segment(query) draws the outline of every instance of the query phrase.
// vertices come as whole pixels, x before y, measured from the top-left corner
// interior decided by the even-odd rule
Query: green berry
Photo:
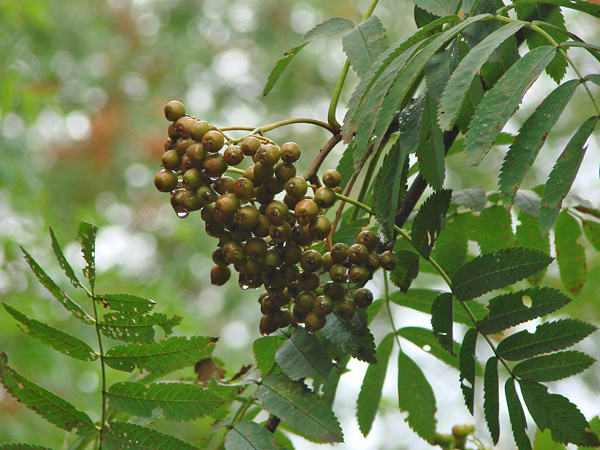
[[[287,181],[296,175],[296,169],[294,165],[283,161],[279,161],[276,165],[274,171],[275,175],[279,181],[283,182]]]
[[[393,252],[389,250],[388,250],[384,252],[383,252],[380,257],[381,267],[386,270],[392,270],[396,267],[397,263],[397,255]]]
[[[231,275],[231,271],[227,266],[216,265],[212,267],[210,274],[211,280],[211,284],[218,286],[221,286],[226,283],[229,279]]]
[[[327,187],[321,187],[316,190],[314,197],[314,200],[319,207],[324,209],[330,208],[334,204],[336,200],[336,196],[334,191]]]
[[[360,288],[355,290],[353,295],[353,299],[355,303],[358,307],[365,308],[371,305],[373,301],[373,296],[372,292],[368,289],[364,288]]]
[[[242,162],[244,158],[244,155],[241,150],[239,146],[230,146],[225,149],[223,156],[225,160],[229,166],[236,166]]]
[[[356,312],[357,306],[354,301],[349,299],[345,299],[337,303],[336,307],[336,311],[339,316],[347,320],[351,319],[355,312]]]
[[[308,199],[303,200],[299,201],[295,208],[295,214],[298,224],[302,225],[306,225],[316,220],[318,213],[319,208],[316,203],[312,200]]]
[[[340,173],[336,170],[332,169],[328,169],[324,174],[323,173],[322,180],[325,186],[332,189],[338,186],[341,182],[341,177]]]
[[[178,178],[175,172],[171,170],[163,170],[158,172],[154,180],[155,187],[161,192],[170,192],[177,188],[178,182]]]
[[[297,161],[301,154],[300,148],[297,144],[293,142],[289,142],[284,144],[281,148],[281,159],[285,162],[289,163],[293,163]]]
[[[314,302],[313,309],[316,314],[324,316],[327,315],[333,311],[334,305],[333,300],[329,297],[325,295],[321,295],[316,298]]]
[[[205,184],[201,172],[195,168],[191,168],[186,171],[182,177],[184,186],[187,189],[191,191],[196,191]]]
[[[350,261],[355,264],[362,264],[367,262],[369,252],[366,246],[362,244],[353,244],[348,250],[347,256]]]
[[[260,147],[256,153],[256,158],[258,162],[267,167],[272,167],[276,164],[280,157],[280,150],[275,145],[271,144],[265,144]]]
[[[315,272],[321,268],[323,261],[323,257],[318,251],[310,249],[310,250],[305,251],[302,255],[300,262],[301,266],[303,270],[311,272]]]
[[[266,209],[266,214],[265,214],[271,223],[278,226],[284,223],[289,211],[288,207],[283,203],[276,200],[270,203],[269,203]]]
[[[257,151],[261,145],[261,140],[254,136],[248,136],[241,142],[240,147],[244,155],[249,156],[253,156]]]
[[[165,169],[170,170],[176,171],[180,169],[182,164],[182,157],[174,150],[169,150],[162,154],[161,161],[162,165]]]
[[[298,176],[296,176],[291,178],[287,181],[285,185],[285,189],[288,195],[295,198],[302,199],[306,194],[308,189],[308,185],[305,179]]]
[[[306,315],[304,321],[306,329],[309,333],[314,333],[318,331],[324,327],[326,323],[326,316],[317,314],[315,312],[311,312]]]
[[[224,159],[222,155],[218,153],[212,153],[207,156],[203,161],[202,166],[210,178],[216,179],[226,172],[228,166]]]
[[[364,230],[359,233],[357,237],[357,243],[365,245],[370,252],[374,251],[378,244],[379,240],[374,232],[370,230]]]
[[[167,120],[174,122],[178,120],[181,117],[185,115],[185,107],[181,102],[173,100],[167,103],[164,108],[164,113]]]
[[[332,246],[331,251],[331,256],[334,262],[337,263],[343,263],[347,258],[348,250],[349,246],[344,243],[337,243]]]
[[[202,145],[207,151],[211,153],[215,153],[219,151],[223,147],[224,143],[224,137],[219,131],[215,130],[211,130],[206,133],[202,138]]]
[[[192,139],[198,142],[200,142],[205,134],[210,131],[210,126],[206,121],[200,120],[202,121],[193,121],[189,126],[189,134]]]
[[[361,284],[367,281],[370,275],[369,270],[363,266],[359,266],[355,265],[348,269],[348,278],[350,283],[357,284]]]
[[[314,240],[320,241],[326,238],[329,234],[331,230],[331,224],[328,218],[320,214],[315,220],[315,221],[309,224],[309,231]]]

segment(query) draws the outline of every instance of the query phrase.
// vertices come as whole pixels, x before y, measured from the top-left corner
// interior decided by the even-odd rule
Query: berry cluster
[[[327,315],[334,311],[342,318],[351,318],[358,307],[368,307],[374,299],[372,293],[363,287],[378,267],[391,268],[395,263],[395,256],[392,252],[376,253],[378,238],[371,230],[359,233],[356,245],[335,244],[324,255],[310,246],[327,238],[331,230],[331,224],[324,212],[336,202],[335,190],[342,180],[336,170],[327,170],[322,177],[324,187],[310,186],[304,178],[296,175],[295,163],[301,154],[298,145],[292,142],[279,146],[265,137],[249,135],[236,145],[208,123],[186,115],[184,105],[172,100],[165,107],[165,117],[171,121],[162,161],[163,169],[155,176],[155,185],[159,191],[171,193],[171,204],[179,217],[185,217],[192,211],[200,210],[207,234],[220,240],[211,257],[215,263],[210,273],[212,285],[223,285],[231,278],[231,266],[238,274],[238,282],[242,288],[266,288],[259,298],[261,310],[260,332],[265,335],[293,324],[304,323],[308,331],[315,332],[325,325]],[[238,168],[247,157],[254,163],[245,169]],[[227,176],[226,172],[240,174],[237,179]],[[307,195],[309,187],[314,191],[312,196]]]

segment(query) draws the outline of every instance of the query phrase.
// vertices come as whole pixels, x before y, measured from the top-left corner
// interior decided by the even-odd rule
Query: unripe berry
[[[299,201],[295,208],[295,213],[296,219],[300,225],[306,225],[316,220],[318,213],[319,208],[313,200],[307,199]]]
[[[319,315],[314,312],[311,312],[306,315],[304,321],[306,329],[309,333],[313,333],[320,330],[325,326],[326,322],[326,316]]]
[[[359,233],[357,237],[357,243],[365,245],[370,252],[374,251],[378,244],[379,240],[374,232],[370,230],[364,230]]]
[[[317,189],[314,196],[314,200],[317,205],[321,208],[325,208],[326,209],[330,207],[335,203],[336,199],[335,194],[333,190],[327,187],[322,187]]]
[[[325,186],[332,189],[338,186],[341,182],[341,177],[340,173],[336,170],[332,169],[328,169],[324,174],[323,173],[322,180]]]
[[[170,192],[177,188],[178,180],[176,173],[171,170],[163,170],[158,172],[154,180],[155,187],[161,192]]]
[[[224,137],[218,130],[212,130],[203,135],[202,141],[202,145],[207,151],[211,153],[215,153],[219,151],[223,147],[224,143]]]
[[[161,161],[162,165],[165,169],[169,170],[178,171],[181,167],[182,161],[182,157],[174,150],[169,150],[162,154]]]
[[[280,157],[280,151],[275,145],[271,144],[265,144],[260,147],[256,154],[257,163],[258,162],[267,167],[272,167],[276,164]]]
[[[200,142],[205,134],[210,131],[210,126],[206,121],[200,120],[202,121],[193,121],[189,126],[189,134],[192,139],[198,142]]]
[[[393,252],[389,250],[388,250],[383,253],[382,253],[380,257],[381,267],[386,270],[392,270],[396,267],[397,263],[397,255]]]
[[[362,244],[353,244],[348,250],[347,256],[350,261],[355,264],[362,264],[367,262],[369,252],[366,246]]]
[[[284,144],[281,148],[281,159],[288,163],[293,163],[299,159],[301,152],[297,144],[293,142],[289,142]]]
[[[331,224],[328,218],[320,214],[315,220],[315,221],[309,224],[309,231],[314,240],[320,241],[326,238],[329,234],[331,230]]]
[[[173,122],[178,120],[181,117],[185,115],[185,107],[181,102],[173,100],[167,103],[164,108],[164,112],[166,119]]]
[[[202,162],[204,161],[208,154],[204,147],[199,143],[194,143],[189,146],[186,153],[192,163],[196,166],[201,166]]]
[[[290,163],[282,162],[284,161],[279,161],[276,165],[274,171],[275,175],[282,183],[287,181],[296,175],[296,169],[294,165]]]
[[[241,150],[239,146],[228,146],[223,155],[225,160],[229,166],[236,166],[242,162],[244,158],[244,155]]]
[[[331,251],[331,256],[334,262],[337,263],[342,263],[346,260],[348,252],[348,245],[344,243],[337,243],[332,246]]]
[[[321,295],[316,298],[314,302],[313,309],[316,314],[323,315],[327,315],[333,311],[334,304],[331,298],[325,295]]]
[[[246,202],[252,199],[254,195],[254,187],[252,181],[244,177],[240,177],[233,184],[232,190],[236,197],[242,202]]]
[[[370,275],[370,273],[366,267],[362,266],[355,266],[350,267],[348,271],[348,278],[350,283],[357,284],[361,284],[367,281]]]
[[[212,267],[210,274],[211,280],[211,284],[218,286],[225,284],[229,279],[231,275],[231,270],[225,266],[216,265]]]
[[[216,179],[226,172],[228,166],[224,159],[222,155],[218,153],[212,153],[207,156],[203,161],[202,166],[210,178]]]
[[[353,296],[354,301],[358,307],[365,308],[371,305],[373,301],[373,296],[372,292],[368,289],[364,288],[360,288],[355,290]]]
[[[310,249],[304,252],[301,258],[300,264],[303,270],[311,272],[315,272],[320,269],[322,265],[323,259],[322,255],[318,251]]]
[[[259,330],[262,335],[268,335],[274,332],[278,329],[277,323],[274,317],[270,315],[263,315],[260,320]]]
[[[186,171],[182,177],[185,188],[191,191],[197,191],[200,187],[204,185],[204,181],[202,175],[199,170],[195,168],[191,168]]]
[[[266,211],[266,215],[270,222],[275,225],[282,225],[285,221],[285,219],[288,214],[289,210],[287,206],[283,203],[279,201],[273,201],[267,206]]]
[[[308,185],[305,179],[301,177],[296,176],[289,179],[285,185],[285,189],[288,195],[295,198],[302,199],[306,194],[308,189]]]
[[[249,156],[253,156],[257,151],[261,144],[261,140],[254,136],[248,136],[241,142],[240,147],[244,155]]]
[[[357,307],[353,300],[345,299],[337,303],[336,307],[336,311],[338,315],[342,318],[347,320],[351,319],[355,312]]]

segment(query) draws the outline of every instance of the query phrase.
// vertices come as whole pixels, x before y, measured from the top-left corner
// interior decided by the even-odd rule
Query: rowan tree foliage
[[[102,367],[98,421],[69,401],[21,375],[3,351],[0,355],[0,380],[8,393],[56,427],[68,431],[68,449],[293,449],[290,433],[321,444],[344,442],[344,434],[333,408],[338,386],[352,357],[369,364],[356,403],[356,419],[363,436],[368,436],[378,413],[391,356],[396,355],[398,406],[410,428],[426,443],[443,449],[492,448],[504,433],[512,434],[518,450],[600,446],[598,417],[586,418],[566,396],[548,391],[548,384],[582,373],[596,360],[573,346],[597,330],[595,325],[560,314],[585,285],[587,272],[584,238],[594,250],[600,250],[600,211],[585,199],[569,194],[600,116],[596,95],[600,74],[582,72],[570,55],[581,50],[600,62],[600,47],[579,38],[563,14],[573,10],[600,21],[600,6],[577,0],[524,0],[511,3],[498,0],[414,1],[415,31],[392,42],[377,11],[378,0],[373,0],[361,20],[335,17],[318,24],[276,62],[262,93],[277,96],[277,83],[286,71],[300,71],[293,58],[312,41],[328,36],[340,37],[347,60],[334,89],[326,119],[291,117],[264,125],[215,125],[196,117],[177,100],[167,102],[165,143],[154,185],[168,196],[178,218],[197,221],[214,242],[213,269],[203,268],[214,286],[237,282],[242,289],[255,289],[262,317],[256,327],[263,334],[252,343],[253,360],[236,373],[231,363],[212,356],[219,337],[172,335],[183,317],[154,312],[155,302],[129,293],[104,293],[104,285],[96,277],[96,226],[81,221],[77,233],[84,262],[82,282],[50,227],[51,248],[73,291],[66,292],[23,247],[24,258],[37,279],[73,318],[94,330],[92,343],[30,317],[8,301],[2,305],[25,333],[64,355]],[[430,381],[433,377],[402,348],[411,343],[458,371],[457,386],[471,415],[484,416],[487,430],[463,423],[445,431],[436,424],[440,413]],[[577,90],[584,91],[593,113],[576,126],[544,183],[526,190],[528,172],[550,151],[544,145]],[[490,150],[507,145],[494,192],[475,186],[455,190],[447,176],[446,161],[455,155],[471,168],[483,168]],[[326,129],[330,136],[304,174],[297,173],[296,164],[304,154],[295,142],[276,142],[274,131],[297,123]],[[540,78],[550,78],[556,86],[534,109],[515,134],[505,129],[529,89]],[[210,430],[190,442],[152,427],[159,421],[191,422],[200,419],[211,422]],[[395,327],[393,310],[404,307],[429,315],[431,327]],[[339,100],[351,69],[357,77],[341,120]],[[441,289],[413,288],[413,282],[422,272],[434,276]],[[562,287],[545,285],[546,270],[556,260]],[[373,320],[384,320],[387,332],[377,343],[369,327]],[[332,149],[347,144],[335,171],[330,162]],[[50,448],[38,445],[7,443],[0,450]],[[375,277],[383,281],[383,293],[375,299],[369,282]],[[511,427],[501,427],[501,405],[506,405]],[[483,386],[483,411],[477,409],[478,385]],[[114,383],[109,371],[129,373]],[[173,376],[174,371],[189,368],[185,376]],[[533,443],[529,416],[537,428]],[[521,325],[536,320],[533,332]]]

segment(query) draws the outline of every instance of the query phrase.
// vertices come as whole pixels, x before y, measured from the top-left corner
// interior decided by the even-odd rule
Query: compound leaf
[[[585,235],[589,243],[593,246],[596,251],[600,251],[600,223],[586,220],[582,220],[582,224]]]
[[[495,446],[498,442],[500,434],[499,411],[498,361],[496,357],[490,357],[486,364],[484,378],[484,409],[485,419],[493,441]]]
[[[582,231],[577,220],[569,214],[567,210],[564,210],[559,213],[555,226],[555,245],[560,277],[566,289],[573,294],[576,295],[580,292],[587,278],[587,271],[585,249],[578,241],[582,233]]]
[[[198,450],[198,447],[188,443],[173,436],[145,427],[136,424],[123,422],[112,422],[103,434],[104,439],[103,446],[106,450]]]
[[[225,437],[224,445],[226,450],[280,450],[281,448],[278,444],[275,436],[263,427],[252,421],[243,421],[235,425],[228,433]]]
[[[505,382],[505,393],[509,414],[512,429],[515,442],[520,450],[531,450],[531,443],[525,430],[527,429],[527,423],[522,405],[516,390],[515,383],[515,379],[511,377]]]
[[[573,345],[586,337],[597,329],[595,326],[575,319],[563,319],[552,322],[547,322],[537,326],[536,330],[533,334],[526,330],[518,332],[503,339],[497,347],[497,354],[501,357],[508,360],[521,360],[542,354],[564,349]]]
[[[470,226],[473,216],[469,213],[462,213],[446,217],[444,229],[443,227],[433,249],[433,257],[448,275],[453,275],[459,267],[463,265],[467,260],[468,244],[468,237],[470,234]]]
[[[378,410],[390,355],[393,347],[394,335],[391,333],[384,337],[377,348],[376,358],[377,364],[370,364],[364,377],[357,401],[357,416],[358,424],[362,434],[366,437],[370,431]]]
[[[515,239],[512,229],[512,219],[510,214],[503,206],[494,205],[482,211],[478,219],[477,240],[482,253],[490,253],[514,245]]]
[[[3,305],[7,312],[13,316],[13,318],[23,325],[21,328],[23,332],[56,350],[64,354],[83,361],[92,361],[97,359],[98,355],[89,345],[77,338],[51,326],[31,318],[5,303]]]
[[[102,303],[104,307],[112,310],[133,313],[147,313],[154,307],[155,303],[154,301],[133,295],[129,294],[101,294],[96,296],[96,300]]]
[[[442,189],[445,177],[445,146],[442,131],[438,125],[436,117],[437,106],[437,102],[432,95],[428,93],[425,99],[425,103],[423,111],[419,144],[416,149],[416,153],[419,163],[419,168],[420,172],[431,187],[438,191]]]
[[[471,328],[465,333],[459,355],[459,359],[460,379],[461,387],[467,408],[471,414],[474,414],[474,396],[476,369],[476,357],[475,359],[476,344],[478,333],[476,329]]]
[[[52,228],[49,226],[49,230],[51,238],[53,251],[60,266],[63,270],[73,286],[77,288],[82,286],[77,277],[74,271],[69,263],[66,259],[58,241]]]
[[[137,314],[133,315],[121,312],[112,312],[104,315],[103,322],[98,324],[98,327],[105,336],[118,340],[129,342],[153,342],[155,334],[153,326],[158,326],[163,329],[167,336],[171,334],[173,327],[180,324],[182,317],[176,315],[169,319],[165,314],[157,313],[150,315],[141,315]]]
[[[81,249],[86,265],[83,269],[83,272],[88,281],[93,292],[95,283],[95,243],[98,226],[83,221],[79,223],[77,235],[77,239],[81,244]]]
[[[75,428],[78,435],[85,436],[96,434],[97,430],[94,424],[87,414],[77,409],[70,403],[29,380],[18,373],[7,364],[7,356],[3,351],[0,355],[0,380],[7,391],[14,397],[37,414],[56,426],[67,431],[71,431]]]
[[[326,339],[346,353],[362,361],[371,363],[375,361],[375,355],[376,351],[374,339],[366,324],[366,312],[360,308],[351,320],[341,319],[336,313],[328,314],[326,326],[320,331]]]
[[[0,444],[0,450],[54,450],[50,448],[38,445],[29,444],[21,443],[7,443],[3,444]]]
[[[483,211],[488,200],[487,195],[485,191],[482,187],[478,186],[479,187],[470,188],[459,191],[453,191],[451,202],[454,204],[470,209],[477,211]]]
[[[166,383],[153,383],[147,386],[139,382],[120,382],[112,385],[107,392],[107,396],[111,405],[120,410],[141,417],[153,417],[155,409],[160,408],[164,417],[168,420],[181,421],[187,421],[202,417],[213,412],[227,401],[215,392],[198,385],[172,382]]]
[[[513,371],[514,375],[525,380],[543,382],[555,381],[572,376],[585,370],[595,362],[595,359],[583,353],[576,351],[564,351],[552,354],[534,357],[523,361],[514,366]]]
[[[453,14],[455,14],[460,0],[416,0],[415,3],[419,8],[423,9],[436,16],[441,17]]]
[[[562,202],[570,189],[578,171],[587,147],[584,147],[586,141],[594,130],[600,117],[590,117],[583,123],[573,136],[557,160],[547,180],[541,201],[540,218],[541,231],[545,234],[551,228],[558,216]]]
[[[500,79],[485,95],[477,107],[465,139],[465,153],[467,164],[473,166],[478,166],[491,148],[497,136],[511,116],[515,112],[525,93],[553,58],[556,52],[556,48],[549,46],[542,46],[529,52],[512,65]]]
[[[427,353],[433,356],[447,364],[457,369],[459,368],[458,359],[450,354],[445,350],[434,336],[432,330],[419,327],[403,327],[396,332],[401,337],[409,341],[420,348]],[[453,342],[453,351],[456,355],[460,353],[460,344]]]
[[[489,314],[483,319],[478,322],[478,329],[485,335],[498,333],[512,327],[536,318],[544,316],[558,310],[571,301],[571,299],[560,291],[556,289],[548,287],[536,287],[500,295],[491,299],[488,304]]]
[[[552,262],[552,258],[546,254],[537,250],[518,247],[512,247],[478,256],[459,268],[452,279],[452,288],[455,295],[461,301],[473,299],[493,290],[511,285],[538,272],[546,267]]]
[[[455,355],[453,345],[453,295],[450,293],[441,293],[434,301],[431,311],[431,322],[433,333],[436,338],[442,347],[446,350],[453,356]]]
[[[544,430],[543,432],[537,429],[535,434],[533,446],[533,450],[566,450],[565,446],[552,440],[551,433],[549,429]]]
[[[286,336],[265,336],[254,341],[253,346],[253,351],[255,360],[258,367],[261,370],[262,374],[268,373],[275,363],[276,352],[286,340]]]
[[[214,348],[217,338],[198,336],[194,336],[188,339],[184,337],[172,337],[156,343],[137,343],[117,346],[109,349],[104,358],[105,363],[114,369],[131,372],[137,367],[141,370],[147,370],[151,372],[166,372],[193,365],[197,362],[210,356]]]
[[[502,166],[499,179],[499,187],[503,202],[507,205],[512,204],[515,195],[523,180],[534,162],[550,131],[557,122],[580,82],[579,80],[570,80],[560,85],[548,95],[522,125],[516,138],[506,154]]]
[[[274,373],[265,378],[255,391],[254,396],[265,410],[278,417],[302,436],[311,441],[321,443],[343,442],[343,434],[338,421],[330,407],[321,399],[311,391],[301,382],[294,382],[282,373]]]
[[[550,237],[548,234],[542,235],[540,228],[539,219],[522,210],[518,216],[519,225],[517,226],[515,235],[516,241],[516,245],[522,247],[534,248],[548,254],[550,253]],[[545,274],[546,270],[545,269],[528,278],[528,281],[535,286],[541,282]]]
[[[442,221],[445,216],[450,204],[452,192],[446,189],[434,192],[423,204],[420,208],[413,222],[411,236],[414,247],[425,259],[429,258],[431,251],[440,232],[442,227]]]
[[[385,34],[385,30],[379,18],[375,16],[371,16],[363,22],[345,33],[342,39],[343,49],[348,57],[351,66],[360,78],[363,76],[373,64],[378,57],[389,47],[389,42]]]
[[[296,328],[288,340],[282,344],[277,351],[275,358],[277,363],[284,373],[291,379],[295,381],[306,377],[310,377],[318,381],[326,381],[329,377],[333,366],[331,358],[326,350],[317,337],[301,328]]]
[[[412,283],[419,273],[419,255],[411,250],[404,249],[396,252],[397,258],[397,263],[395,268],[390,273],[390,280],[404,292],[408,291]]]
[[[336,230],[332,236],[332,244],[339,243],[344,243],[350,246],[356,243],[356,237],[361,230],[369,223],[369,218],[363,218],[347,223],[343,224],[338,230]]]

